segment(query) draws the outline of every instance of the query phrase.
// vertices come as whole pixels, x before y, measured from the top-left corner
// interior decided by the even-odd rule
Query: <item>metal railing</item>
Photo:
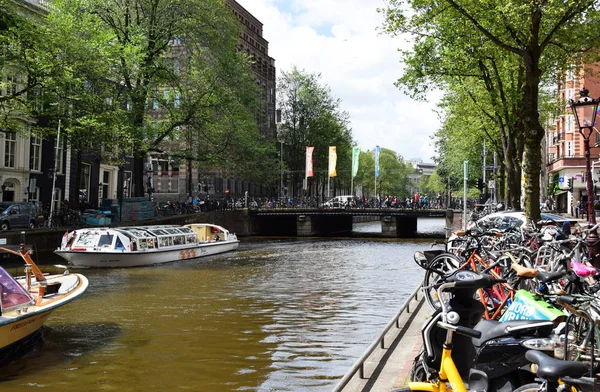
[[[405,313],[410,313],[410,304],[413,299],[418,300],[418,295],[422,288],[422,281],[410,295],[402,307],[395,316],[391,319],[377,338],[367,349],[363,355],[359,358],[351,368],[338,383],[332,392],[341,392],[347,385],[356,373],[358,371],[360,371],[359,376],[361,379],[365,379],[364,374],[364,365],[373,352],[378,348],[385,349],[385,337],[392,327],[399,329],[401,328],[399,321],[400,317]]]

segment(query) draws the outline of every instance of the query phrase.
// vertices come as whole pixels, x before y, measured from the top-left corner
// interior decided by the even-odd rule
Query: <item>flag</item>
[[[356,146],[354,146],[352,152],[352,177],[356,176],[356,175],[358,171],[359,163],[360,147]]]
[[[313,158],[312,158],[314,147],[311,147],[307,146],[306,149],[306,163],[305,167],[306,173],[306,177],[310,177],[314,176],[313,167]]]
[[[329,146],[329,177],[334,177],[337,175],[336,172],[336,164],[337,158],[336,147],[334,146]]]
[[[375,176],[378,177],[379,175],[379,160],[380,150],[380,146],[376,146],[375,159]]]

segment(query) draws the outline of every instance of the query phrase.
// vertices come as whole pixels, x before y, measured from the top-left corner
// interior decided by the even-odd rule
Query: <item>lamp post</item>
[[[588,225],[588,229],[596,224],[596,218],[593,203],[594,205],[593,185],[591,169],[589,140],[594,131],[596,117],[598,106],[600,100],[589,97],[589,91],[584,87],[580,92],[580,98],[575,102],[572,98],[569,103],[575,118],[580,133],[584,140],[584,153],[586,165],[586,183],[588,199],[587,203]],[[587,237],[587,241],[590,246],[590,262],[596,267],[600,267],[600,261],[597,256],[599,247],[597,243],[598,239],[597,230],[592,230]]]
[[[277,138],[280,145],[280,175],[279,202],[280,206],[283,199],[283,146],[284,142],[282,132],[281,109],[276,110],[276,116]]]

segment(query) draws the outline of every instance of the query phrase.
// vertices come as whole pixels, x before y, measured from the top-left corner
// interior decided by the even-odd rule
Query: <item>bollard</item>
[[[447,240],[451,235],[452,233],[453,222],[454,218],[454,212],[451,208],[446,210],[445,219],[446,219],[445,226],[445,236]]]

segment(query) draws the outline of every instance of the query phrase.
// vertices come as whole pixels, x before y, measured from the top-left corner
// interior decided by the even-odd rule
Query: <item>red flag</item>
[[[311,147],[307,146],[306,149],[306,177],[310,177],[314,176],[313,167],[313,161],[312,156],[314,148],[315,147]]]

